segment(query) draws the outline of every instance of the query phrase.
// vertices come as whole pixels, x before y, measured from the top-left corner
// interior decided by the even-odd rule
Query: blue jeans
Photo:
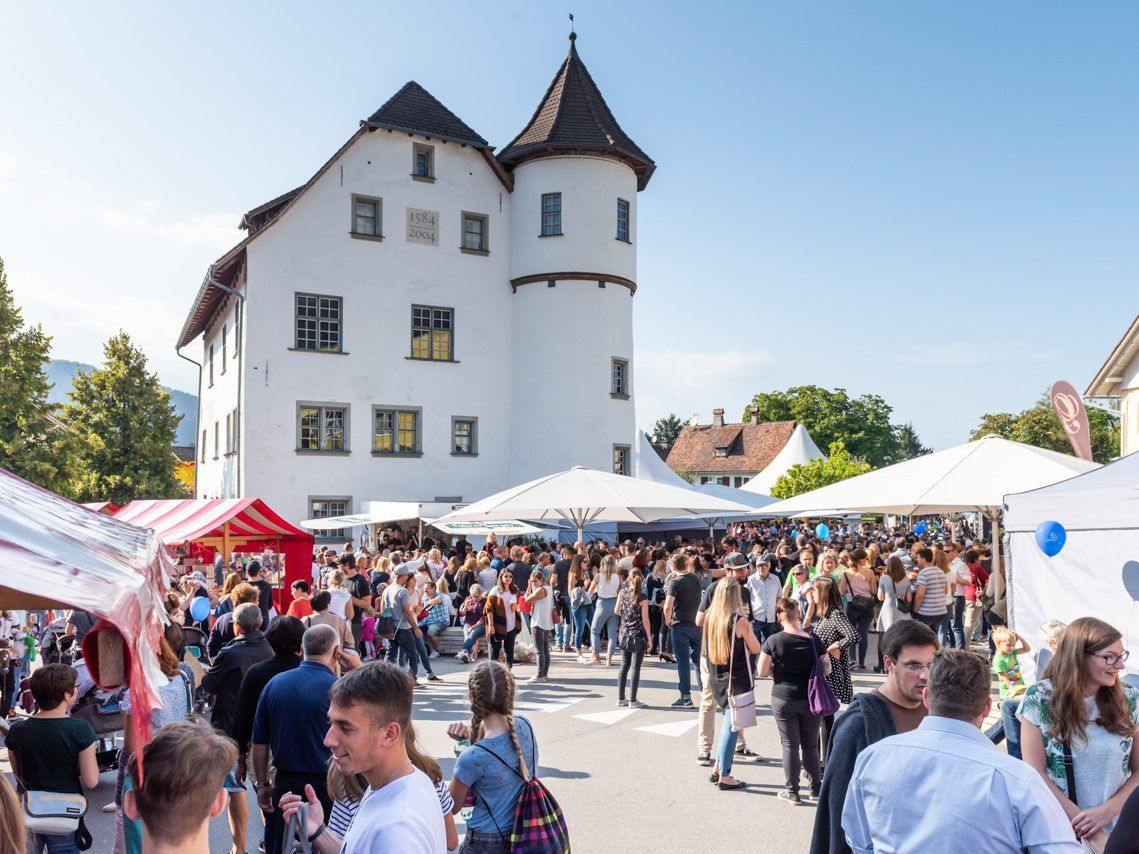
[[[434,675],[429,662],[429,653],[423,636],[417,637],[413,636],[413,638],[418,656],[428,676]]]
[[[1020,698],[1014,699],[1005,699],[1000,702],[1001,715],[1004,726],[1007,754],[1017,759],[1022,759],[1021,744],[1021,729],[1020,722],[1016,715],[1016,711],[1020,703]]]
[[[730,708],[724,707],[723,712],[723,720],[719,739],[717,744],[716,753],[717,763],[721,777],[730,775],[738,733],[732,730],[730,712]]]
[[[574,626],[574,647],[580,651],[583,639],[587,630],[593,610],[593,605],[586,606],[572,609],[572,614]]]
[[[555,625],[554,631],[555,645],[563,647],[567,647],[571,646],[571,636],[573,632],[569,613],[559,611],[562,617],[561,621]]]
[[[484,637],[486,632],[486,627],[485,623],[480,623],[472,627],[465,627],[464,632],[466,636],[462,647],[463,651],[470,653],[473,649],[476,641]]]
[[[397,629],[395,637],[389,646],[386,656],[386,660],[393,663],[397,663],[397,656],[402,652],[406,659],[413,679],[418,676],[418,654],[414,635],[410,628]]]
[[[691,674],[690,667],[695,665],[697,676],[697,688],[700,689],[699,668],[699,662],[702,634],[700,629],[693,624],[687,623],[682,623],[671,626],[673,652],[676,658],[679,680],[679,690],[681,697],[691,699]]]
[[[608,655],[613,655],[616,649],[619,619],[615,611],[616,599],[599,598],[596,605],[596,609],[591,626],[592,639],[591,643],[593,654],[599,656],[601,652],[601,643],[602,631],[607,628],[608,633],[607,650]]]
[[[957,649],[967,649],[968,641],[964,636],[964,626],[963,622],[965,607],[965,595],[953,596],[953,605],[952,632],[955,645]]]
[[[51,835],[35,834],[32,850],[39,854],[45,845],[49,854],[79,854],[79,849],[75,843],[73,834],[61,835]]]

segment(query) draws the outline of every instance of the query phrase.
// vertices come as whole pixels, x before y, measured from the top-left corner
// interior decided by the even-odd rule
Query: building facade
[[[669,451],[666,461],[670,468],[698,485],[714,483],[737,488],[742,487],[771,464],[788,443],[795,431],[795,421],[769,422],[731,423],[724,422],[724,409],[713,409],[712,423],[708,424],[689,423],[684,427]]]
[[[634,438],[632,311],[636,282],[636,202],[656,167],[620,128],[578,55],[571,36],[570,50],[525,129],[500,153],[418,84],[411,81],[375,112],[305,184],[248,212],[241,223],[249,236],[210,267],[178,340],[179,349],[200,340],[202,359],[196,493],[198,497],[258,497],[292,520],[356,512],[370,499],[465,503],[526,480],[576,465],[630,471]]]
[[[1121,421],[1121,457],[1139,451],[1139,316],[1136,317],[1110,354],[1085,391],[1085,397],[1106,399],[1117,403]]]

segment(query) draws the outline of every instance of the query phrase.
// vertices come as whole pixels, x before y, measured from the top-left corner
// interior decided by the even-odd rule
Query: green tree
[[[674,444],[684,426],[684,422],[674,413],[659,419],[654,423],[650,437],[652,442],[670,447]]]
[[[905,458],[899,443],[898,429],[891,424],[892,408],[878,395],[866,394],[852,399],[843,388],[825,389],[812,384],[781,391],[756,394],[745,411],[742,419],[746,422],[756,418],[760,421],[793,420],[803,425],[820,447],[828,447],[832,442],[841,441],[851,454],[876,468]]]
[[[1015,415],[1008,413],[984,414],[977,428],[970,433],[971,441],[992,434],[1008,439],[1072,455],[1072,448],[1066,433],[1052,408],[1049,395],[1046,391],[1031,407]],[[1106,463],[1120,455],[1120,421],[1109,414],[1099,409],[1087,409],[1093,458],[1097,462]]]
[[[84,500],[108,500],[120,505],[137,498],[187,497],[187,492],[175,475],[175,458],[172,448],[180,416],[175,414],[170,393],[160,385],[157,375],[148,371],[145,355],[133,345],[125,332],[121,331],[104,344],[104,367],[76,375],[65,414],[68,422],[90,437],[85,463],[86,469],[80,492]]]
[[[71,497],[75,495],[79,442],[58,417],[58,407],[47,400],[52,385],[44,368],[50,357],[51,338],[38,325],[26,327],[9,286],[2,259],[0,259],[0,466],[26,479],[58,493]]]
[[[785,499],[871,471],[871,465],[855,458],[845,449],[843,442],[835,441],[829,445],[829,457],[825,459],[819,458],[804,464],[794,465],[783,475],[777,479],[771,491],[771,495],[776,498]]]
[[[898,462],[924,455],[929,454],[932,450],[922,444],[911,423],[906,423],[895,428],[898,450],[898,458],[893,461]]]

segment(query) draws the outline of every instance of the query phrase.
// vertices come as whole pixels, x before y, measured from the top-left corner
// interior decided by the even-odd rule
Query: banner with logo
[[[1051,387],[1050,396],[1053,408],[1070,441],[1076,456],[1089,461],[1092,460],[1090,429],[1086,410],[1082,398],[1070,383],[1063,381],[1058,381]]]

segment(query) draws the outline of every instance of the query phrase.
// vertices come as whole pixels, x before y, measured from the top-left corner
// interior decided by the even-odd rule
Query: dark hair
[[[30,688],[37,706],[42,711],[55,709],[63,702],[67,694],[76,688],[77,680],[76,671],[70,666],[60,663],[46,664],[31,675]]]
[[[270,622],[265,636],[276,655],[291,654],[299,654],[301,649],[301,641],[306,629],[303,624],[298,618],[291,616],[274,616]]]
[[[917,620],[907,619],[895,622],[881,637],[883,655],[896,662],[899,658],[904,647],[908,646],[929,647],[936,649],[940,647],[936,634],[929,627]]]
[[[326,590],[322,590],[313,596],[310,602],[312,608],[317,612],[323,612],[329,608],[331,600],[331,594]]]
[[[301,579],[293,582],[290,586],[290,588],[300,590],[306,593],[310,592],[310,586],[307,581]]]
[[[256,560],[251,560],[246,566],[246,572],[247,576],[253,576],[259,574],[261,570],[261,566],[260,562]]]
[[[929,714],[970,722],[985,713],[992,689],[991,676],[987,662],[979,655],[962,650],[952,649],[941,649],[935,654],[928,680]]]
[[[932,563],[934,557],[932,549],[928,547],[923,547],[918,550],[917,555],[927,562]]]
[[[408,672],[387,661],[376,661],[350,671],[335,682],[330,690],[330,702],[342,706],[367,705],[368,713],[377,727],[393,722],[398,723],[403,731],[411,723],[414,682]]]

